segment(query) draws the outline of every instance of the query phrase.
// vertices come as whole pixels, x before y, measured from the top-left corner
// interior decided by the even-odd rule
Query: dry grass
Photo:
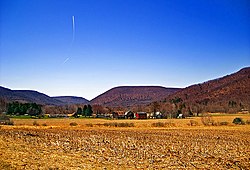
[[[34,121],[40,125],[45,124],[48,126],[53,126],[68,127],[70,123],[74,122],[78,124],[78,127],[86,127],[90,125],[90,123],[92,127],[100,127],[106,123],[132,123],[138,128],[147,128],[151,127],[153,123],[157,123],[159,122],[170,125],[178,127],[186,127],[190,124],[190,120],[196,121],[200,127],[202,125],[201,118],[199,117],[192,117],[194,118],[180,119],[157,119],[137,120],[124,119],[118,120],[97,119],[71,119],[67,118],[55,119],[12,119],[12,120],[16,126],[25,125],[29,126],[33,126]],[[213,119],[215,123],[220,124],[220,122],[228,122],[228,126],[233,126],[234,124],[232,123],[235,117],[240,117],[245,121],[249,120],[250,122],[250,114],[241,114],[243,115],[236,114],[232,115],[218,116],[212,116],[212,120]]]
[[[15,126],[2,126],[0,130],[0,169],[106,169],[200,169],[249,169],[250,165],[250,125],[235,125],[231,124],[232,120],[236,117],[214,117],[215,121],[219,122],[228,121],[231,125],[223,126],[203,126],[199,118],[179,120],[114,120],[88,119],[63,119],[35,120],[40,124],[46,123],[47,126],[32,126],[33,120],[14,120]],[[105,123],[134,123],[135,127],[109,127],[102,125]],[[200,123],[198,126],[187,126],[191,119]],[[158,122],[163,122],[165,127],[152,127],[153,123],[162,124]],[[70,122],[77,122],[77,126],[70,126]],[[168,124],[175,124],[175,126],[165,126]],[[248,117],[241,117],[246,120],[249,119],[249,114]]]

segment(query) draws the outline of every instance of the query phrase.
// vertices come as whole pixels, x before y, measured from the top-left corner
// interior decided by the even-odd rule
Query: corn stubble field
[[[33,120],[14,120],[15,126],[1,126],[0,133],[0,169],[250,169],[250,125],[237,125],[229,124],[225,126],[206,126],[202,125],[199,118],[194,118],[199,124],[195,126],[188,126],[189,119],[177,120],[109,120],[87,119],[47,119],[36,120],[38,126],[32,126]],[[134,127],[124,127],[104,126],[105,122],[110,124],[114,123],[128,123],[132,123]],[[217,121],[227,120],[231,122],[235,116],[218,116],[213,118]],[[152,127],[153,123],[160,123],[164,123],[164,127]],[[76,122],[75,126],[70,126],[70,122]],[[250,119],[250,115],[247,115],[243,118]]]

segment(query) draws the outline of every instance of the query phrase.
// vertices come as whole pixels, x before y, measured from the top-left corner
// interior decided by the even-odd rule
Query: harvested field
[[[1,126],[0,133],[0,169],[249,169],[250,165],[250,125],[226,126],[204,127],[206,126],[184,127],[180,126],[155,128],[155,127],[144,126],[136,121],[131,121],[137,126],[133,127],[112,127],[100,126],[87,127],[81,124],[80,119],[77,126],[70,127],[69,123],[76,120],[70,120],[67,124],[68,126]],[[92,121],[88,119],[88,123],[96,124],[97,119]],[[150,124],[159,120],[150,121]],[[146,121],[142,121],[144,125]]]
[[[72,122],[76,122],[79,126],[84,127],[89,124],[91,124],[94,126],[99,127],[105,123],[121,123],[119,122],[126,123],[134,123],[137,128],[151,127],[152,123],[158,122],[162,122],[167,124],[172,127],[174,126],[179,127],[186,127],[190,122],[190,120],[194,120],[197,121],[199,126],[202,125],[201,118],[199,117],[192,117],[194,118],[180,119],[155,119],[137,120],[133,120],[123,119],[117,120],[97,119],[71,119],[67,118],[55,119],[11,119],[13,120],[15,125],[20,126],[32,126],[35,120],[41,127],[44,123],[48,126],[53,126],[68,127]],[[213,115],[213,119],[217,122],[223,122],[225,121],[229,123],[229,125],[233,125],[232,123],[234,118],[239,117],[243,118],[246,122],[246,120],[250,120],[250,114],[230,114],[232,115],[214,116]]]

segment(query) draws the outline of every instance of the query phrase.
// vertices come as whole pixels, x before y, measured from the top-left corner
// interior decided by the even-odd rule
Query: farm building
[[[112,118],[115,119],[125,119],[125,113],[122,111],[116,111],[112,113]]]
[[[95,118],[113,118],[113,114],[96,114]]]
[[[68,114],[48,114],[48,117],[51,118],[68,118],[69,117]]]
[[[125,118],[130,119],[134,119],[135,118],[135,114],[131,111],[127,111],[126,113],[125,111]]]
[[[180,119],[184,118],[183,114],[179,114],[177,117],[179,119]]]
[[[147,119],[147,113],[145,112],[137,112],[136,115],[136,119]]]
[[[153,112],[151,113],[147,113],[147,118],[160,119],[163,117],[161,112],[154,112],[156,113]]]

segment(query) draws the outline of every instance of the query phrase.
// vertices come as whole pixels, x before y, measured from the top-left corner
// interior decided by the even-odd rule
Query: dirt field
[[[226,126],[203,126],[200,121],[200,117],[193,119],[198,122],[198,126],[188,126],[190,119],[176,120],[112,120],[90,119],[46,119],[36,120],[40,126],[32,126],[34,120],[14,120],[15,126],[0,126],[0,169],[250,169],[250,125],[234,125],[230,124]],[[134,127],[110,127],[102,125],[108,122],[130,122],[134,123]],[[232,122],[234,116],[217,116],[213,118],[218,122],[223,121]],[[167,125],[164,127],[152,127],[152,123],[158,122],[163,122]],[[246,120],[250,120],[250,115],[243,115],[242,118]],[[70,126],[70,122],[76,122],[78,126]]]

